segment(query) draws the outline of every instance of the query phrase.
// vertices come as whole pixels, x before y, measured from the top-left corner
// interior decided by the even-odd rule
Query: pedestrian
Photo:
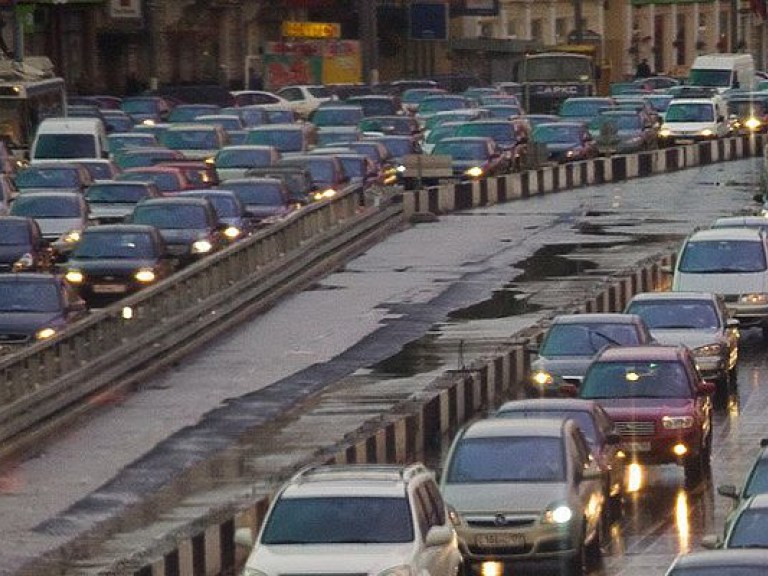
[[[649,65],[647,59],[642,59],[637,65],[636,74],[636,78],[644,78],[651,77],[652,73]]]

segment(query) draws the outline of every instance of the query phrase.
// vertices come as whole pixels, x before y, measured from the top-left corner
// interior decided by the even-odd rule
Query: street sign
[[[333,38],[338,39],[341,35],[341,28],[339,23],[314,22],[298,21],[283,21],[282,26],[282,33],[283,37],[328,39]]]

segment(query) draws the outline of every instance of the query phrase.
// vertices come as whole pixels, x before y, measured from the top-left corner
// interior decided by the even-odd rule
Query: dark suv
[[[595,359],[588,370],[578,390],[578,397],[596,401],[601,404],[613,421],[621,439],[621,447],[630,462],[655,465],[676,463],[684,466],[686,479],[690,483],[697,482],[709,467],[712,442],[712,395],[715,389],[714,384],[702,380],[696,367],[693,355],[686,346],[654,346],[635,346],[605,349]],[[575,387],[570,385],[571,392],[576,395]]]

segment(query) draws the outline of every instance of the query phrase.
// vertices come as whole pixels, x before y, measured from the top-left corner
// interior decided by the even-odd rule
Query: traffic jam
[[[0,354],[51,338],[89,313],[173,276],[176,272],[355,186],[366,194],[385,193],[422,183],[411,170],[416,158],[443,157],[451,166],[438,182],[476,181],[532,168],[768,131],[768,81],[734,61],[726,63],[742,82],[714,74],[713,64],[703,60],[687,82],[659,76],[614,84],[607,96],[578,95],[579,89],[562,85],[546,87],[507,82],[492,86],[447,86],[433,80],[403,80],[376,86],[287,85],[273,92],[250,90],[226,92],[214,103],[187,102],[165,96],[70,96],[60,112],[41,120],[22,160],[0,145],[2,196],[0,206]],[[696,489],[711,472],[715,416],[731,410],[737,389],[741,333],[756,330],[768,341],[768,206],[756,205],[754,215],[722,218],[687,237],[669,274],[671,291],[638,293],[622,313],[555,315],[539,344],[531,344],[524,399],[508,401],[490,416],[461,428],[447,453],[437,486],[424,485],[434,507],[429,521],[454,531],[424,531],[425,545],[388,574],[412,574],[440,549],[463,576],[507,576],[547,568],[558,574],[598,573],[606,550],[646,467],[677,464],[689,489]],[[678,556],[666,574],[679,576],[768,574],[768,551],[744,549],[768,548],[768,454],[765,442],[742,485],[720,485],[716,492],[734,503],[723,529],[701,541],[706,550]],[[338,541],[306,540],[311,522],[271,536],[275,553],[290,555],[297,542],[327,545],[339,555]],[[256,546],[243,574],[277,574],[274,557],[262,566],[257,537],[244,542]],[[408,535],[383,529],[366,543],[408,542]],[[332,522],[339,510],[318,508]]]

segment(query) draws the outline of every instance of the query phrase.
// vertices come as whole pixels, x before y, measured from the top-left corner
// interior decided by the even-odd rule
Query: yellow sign
[[[309,22],[295,21],[283,21],[282,26],[282,33],[283,37],[302,38],[340,38],[341,34],[340,23]]]

